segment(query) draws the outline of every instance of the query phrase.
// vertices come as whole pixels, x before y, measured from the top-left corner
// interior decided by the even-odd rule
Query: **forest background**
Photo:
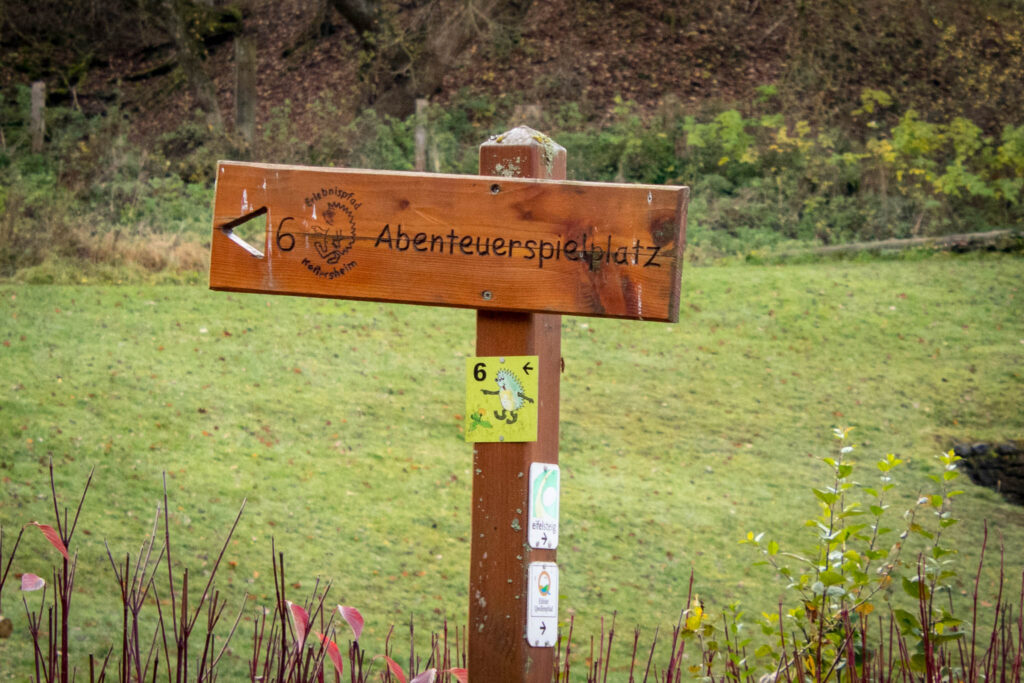
[[[204,272],[213,168],[217,158],[394,169],[414,168],[416,121],[428,128],[426,170],[475,173],[477,144],[514,125],[529,123],[569,148],[570,178],[693,185],[689,240],[691,261],[735,255],[753,259],[801,247],[1014,228],[1024,216],[1024,9],[1013,0],[894,2],[890,0],[669,2],[438,0],[395,2],[360,0],[197,2],[190,0],[47,1],[0,4],[0,274],[36,281],[74,281],[76,277],[120,278],[122,268],[172,276]],[[45,81],[45,129],[33,134],[31,82]],[[416,98],[429,102],[416,118]]]

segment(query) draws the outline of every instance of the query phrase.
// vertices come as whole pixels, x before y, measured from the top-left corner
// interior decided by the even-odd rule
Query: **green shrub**
[[[911,107],[902,112],[894,94],[868,86],[846,113],[851,124],[843,128],[817,126],[806,120],[786,120],[776,88],[766,87],[751,111],[728,108],[697,115],[671,102],[646,115],[634,103],[617,98],[605,124],[588,120],[577,103],[569,103],[548,114],[551,135],[567,149],[568,177],[579,180],[685,184],[693,186],[689,238],[692,254],[750,256],[801,244],[830,244],[990,230],[1024,222],[1024,125],[1005,125],[996,135],[964,116],[932,121]],[[116,230],[129,237],[161,232],[205,240],[216,160],[251,156],[272,162],[405,170],[413,168],[416,120],[380,117],[370,110],[348,115],[346,102],[323,96],[300,114],[289,100],[274,108],[253,151],[199,119],[185,122],[146,149],[130,141],[128,117],[115,105],[102,116],[90,117],[75,109],[47,109],[49,140],[43,155],[27,152],[28,87],[20,86],[4,108],[6,150],[0,156],[0,187],[4,187],[0,271],[5,275],[39,263],[49,253],[102,259],[97,238]],[[476,174],[479,143],[505,128],[511,102],[466,91],[457,94],[448,106],[429,106],[424,118],[428,132],[428,171]],[[66,239],[79,225],[90,225],[83,239]]]

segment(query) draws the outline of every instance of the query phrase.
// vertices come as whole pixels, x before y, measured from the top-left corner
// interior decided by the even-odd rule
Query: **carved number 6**
[[[284,252],[290,251],[294,248],[295,242],[294,236],[290,233],[282,233],[281,230],[285,222],[288,221],[294,220],[293,217],[286,217],[281,220],[278,227],[275,238],[276,244],[279,249]]]
[[[475,381],[484,381],[486,378],[486,369],[485,371],[486,364],[483,362],[478,362],[474,367],[473,374]]]

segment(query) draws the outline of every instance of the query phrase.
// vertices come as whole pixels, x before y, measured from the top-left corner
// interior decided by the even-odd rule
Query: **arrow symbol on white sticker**
[[[546,624],[545,622],[541,622],[540,631],[542,634],[546,632]]]

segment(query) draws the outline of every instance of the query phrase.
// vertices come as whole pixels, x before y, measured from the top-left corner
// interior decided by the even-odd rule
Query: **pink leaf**
[[[467,669],[461,668],[453,668],[446,671],[451,674],[461,683],[468,683],[468,673]]]
[[[386,660],[390,672],[397,677],[400,683],[408,683],[406,675],[400,666],[391,658],[385,655],[379,655],[375,658],[382,658]]]
[[[354,639],[358,641],[362,632],[364,624],[364,620],[359,611],[354,607],[338,605],[338,611],[348,624],[354,633]]]
[[[61,553],[66,560],[70,560],[67,550],[61,538],[55,529],[51,526],[32,521],[32,522],[28,523],[40,529],[40,530],[51,544],[55,548]]]
[[[416,676],[409,683],[434,683],[436,678],[437,670],[433,668],[431,668]]]
[[[21,591],[35,591],[45,587],[45,580],[35,574],[25,573],[21,577]]]
[[[302,606],[294,604],[290,601],[286,601],[286,605],[290,611],[293,618],[293,624],[295,631],[296,640],[298,644],[298,649],[302,650],[308,630],[308,626],[309,618],[308,613]]]
[[[328,656],[331,660],[339,676],[343,674],[343,661],[338,647],[335,642],[328,639],[324,634],[317,632],[317,634],[325,648]]]

